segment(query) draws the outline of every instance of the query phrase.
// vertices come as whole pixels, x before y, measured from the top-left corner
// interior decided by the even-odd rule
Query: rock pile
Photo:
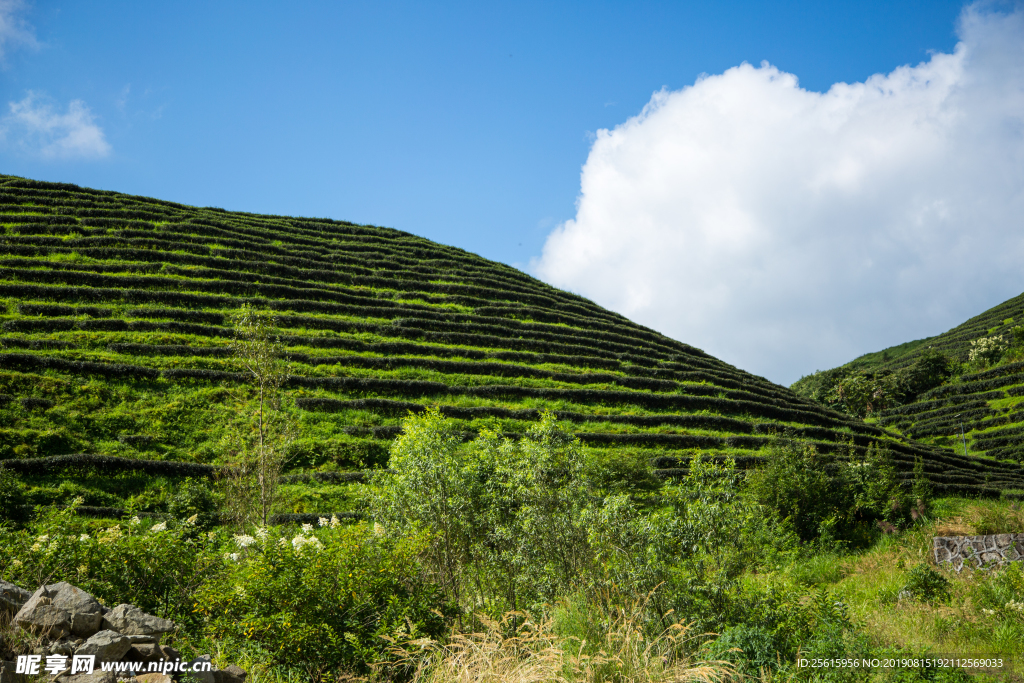
[[[0,579],[0,625],[10,622],[10,635],[16,635],[17,629],[33,636],[31,652],[15,652],[0,632],[0,683],[21,683],[31,678],[17,672],[16,663],[7,659],[20,654],[37,655],[38,663],[60,662],[66,658],[68,666],[60,670],[50,668],[49,672],[55,683],[112,683],[116,680],[134,678],[140,683],[170,683],[173,679],[165,673],[147,673],[150,663],[177,662],[181,660],[180,653],[172,647],[161,643],[161,637],[177,628],[173,622],[146,613],[131,604],[121,604],[111,609],[102,605],[90,594],[66,582],[41,586],[33,593]],[[202,683],[243,683],[247,673],[238,666],[230,666],[223,670],[189,671],[190,675]],[[93,674],[71,673],[70,663],[75,655],[94,655],[95,668]],[[101,671],[101,662],[142,662],[138,673]],[[205,655],[188,663],[189,670],[195,662],[210,662],[210,655]],[[40,673],[48,673],[40,666]]]

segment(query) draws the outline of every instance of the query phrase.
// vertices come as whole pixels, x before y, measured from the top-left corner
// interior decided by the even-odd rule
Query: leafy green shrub
[[[697,455],[691,459],[688,476],[676,485],[663,488],[666,508],[646,521],[654,527],[654,537],[650,542],[667,574],[666,593],[671,606],[701,629],[717,629],[722,622],[723,616],[731,610],[739,578],[747,569],[761,567],[777,568],[789,559],[798,541],[790,522],[783,519],[770,507],[760,503],[743,489],[743,478],[730,460],[720,464]]]
[[[908,574],[907,582],[901,590],[899,595],[905,595],[926,602],[942,602],[949,598],[950,590],[950,584],[949,580],[926,563],[922,562],[914,567]]]
[[[853,500],[852,516],[856,519],[884,522],[880,526],[886,529],[897,527],[906,521],[911,511],[910,492],[905,490],[893,464],[892,455],[888,449],[872,444],[868,449],[863,460],[847,463],[843,473],[844,484]],[[923,481],[923,471],[918,468],[919,460],[915,465],[918,475],[915,492],[927,498],[927,488]]]
[[[929,347],[921,352],[913,365],[903,371],[907,392],[904,400],[909,402],[921,394],[941,385],[953,374],[953,362],[950,357]]]
[[[701,652],[702,656],[707,659],[728,661],[736,664],[739,670],[754,675],[762,670],[771,671],[787,665],[789,661],[783,659],[783,651],[787,646],[778,635],[766,627],[756,624],[741,623],[724,629],[718,637]]]
[[[767,448],[767,465],[747,474],[748,487],[759,502],[778,511],[782,518],[789,520],[800,539],[805,542],[816,539],[823,534],[830,535],[841,530],[841,518],[845,517],[850,507],[849,497],[839,481],[825,472],[833,458],[819,453],[813,445],[779,441]]]
[[[983,337],[970,342],[970,350],[968,356],[968,362],[977,367],[985,367],[998,361],[1008,346],[1001,335],[995,335],[990,337]]]
[[[803,542],[816,541],[825,546],[838,542],[859,545],[869,542],[879,527],[888,533],[918,518],[924,513],[931,492],[920,463],[915,465],[914,487],[908,491],[897,471],[891,451],[873,444],[857,459],[851,447],[849,457],[838,459],[835,454],[820,454],[814,445],[795,442],[777,441],[768,448],[766,465],[749,473],[747,479],[750,490],[761,503],[775,509],[784,519],[788,519]]]
[[[218,497],[213,493],[206,479],[194,479],[189,477],[176,486],[167,501],[167,512],[178,520],[194,519],[193,523],[199,530],[207,530],[219,522],[218,508],[219,504]]]
[[[800,669],[797,665],[797,658],[838,658],[867,656],[870,649],[859,625],[851,619],[846,605],[828,591],[820,590],[808,596],[770,584],[766,588],[748,590],[738,596],[719,637],[703,646],[701,654],[705,658],[726,660],[735,663],[743,674],[759,675],[761,671],[817,680],[848,680],[849,672],[826,672],[822,670]]]
[[[343,526],[323,519],[320,526],[306,525],[292,536],[281,529],[257,529],[255,536],[236,535],[234,550],[220,558],[226,572],[203,587],[196,601],[208,635],[237,650],[249,650],[273,664],[305,669],[310,679],[345,670],[367,673],[370,665],[388,658],[389,642],[442,637],[453,613],[438,588],[419,578],[418,554],[424,549],[420,539],[391,540],[374,534],[370,525]]]
[[[400,535],[419,530],[430,532],[431,542],[424,553],[428,567],[455,603],[473,593],[473,601],[499,614],[531,604],[535,600],[550,600],[586,583],[592,555],[584,516],[591,503],[580,441],[558,430],[553,415],[547,414],[517,442],[485,429],[476,441],[464,446],[461,432],[435,409],[403,420],[403,434],[393,443],[389,471],[378,474],[378,494],[374,502],[374,515],[389,533]]]
[[[352,439],[298,438],[289,445],[287,459],[289,468],[314,468],[329,463],[343,467],[367,468],[386,464],[388,459],[387,444],[369,441],[356,441]],[[297,402],[302,408],[301,399]]]

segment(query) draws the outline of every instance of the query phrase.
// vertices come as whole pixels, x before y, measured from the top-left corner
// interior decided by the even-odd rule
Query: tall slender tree
[[[243,399],[244,410],[240,410],[226,436],[226,449],[232,466],[228,478],[228,494],[225,499],[227,515],[240,527],[256,521],[265,527],[277,496],[277,484],[284,466],[288,447],[297,432],[293,419],[283,410],[281,388],[288,375],[282,359],[282,346],[273,333],[275,320],[272,315],[246,304],[235,318],[235,336],[233,346],[235,357],[249,377],[250,394]]]

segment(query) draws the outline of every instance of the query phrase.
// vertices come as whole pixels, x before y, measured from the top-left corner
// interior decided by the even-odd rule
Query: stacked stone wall
[[[993,567],[1002,566],[1009,562],[1024,561],[1024,534],[998,534],[978,536],[933,537],[933,558],[939,567],[949,567],[958,573],[965,567],[984,570]]]

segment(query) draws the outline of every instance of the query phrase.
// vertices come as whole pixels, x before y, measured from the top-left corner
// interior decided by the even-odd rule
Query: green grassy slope
[[[387,448],[403,415],[437,403],[469,433],[486,426],[508,434],[522,433],[543,408],[555,411],[566,428],[576,432],[596,459],[609,463],[638,463],[671,477],[697,449],[736,456],[744,463],[757,463],[759,450],[776,434],[807,438],[826,451],[851,438],[859,450],[877,438],[886,440],[908,476],[916,456],[924,457],[927,473],[940,489],[971,494],[1024,486],[1021,467],[963,459],[948,449],[918,445],[827,408],[513,269],[400,231],[327,220],[235,213],[0,175],[0,459],[34,485],[32,503],[60,502],[79,494],[93,507],[159,506],[165,485],[184,476],[206,476],[220,459],[223,426],[236,408],[233,395],[244,378],[229,349],[232,315],[245,303],[273,312],[287,353],[287,391],[299,415],[301,433],[291,450],[284,509],[297,512],[358,510],[359,471],[386,464]]]
[[[948,445],[962,454],[961,423],[965,434],[968,454],[1022,462],[1024,458],[1024,362],[1020,362],[1018,348],[1009,348],[1002,359],[985,368],[973,367],[967,363],[972,342],[984,337],[1001,336],[1008,342],[1013,338],[1012,329],[1024,323],[1024,293],[992,308],[945,333],[860,357],[836,370],[845,369],[883,374],[897,372],[912,365],[926,349],[935,350],[953,359],[961,371],[944,384],[922,393],[905,404],[876,412],[878,425],[895,428],[916,439],[940,445]],[[793,385],[798,392],[815,379],[812,375]]]
[[[966,361],[971,348],[970,342],[985,337],[996,335],[1011,337],[1010,330],[1017,325],[1024,324],[1024,293],[994,307],[940,335],[902,344],[877,352],[863,355],[846,365],[858,369],[883,369],[896,370],[912,364],[924,349],[930,348],[945,354],[960,361]]]
[[[982,455],[1003,460],[1024,461],[1024,362],[1010,362],[982,371],[962,375],[955,381],[922,394],[912,403],[882,411],[878,415],[878,424],[894,427],[918,439],[951,446],[962,453],[965,442],[968,454]]]

